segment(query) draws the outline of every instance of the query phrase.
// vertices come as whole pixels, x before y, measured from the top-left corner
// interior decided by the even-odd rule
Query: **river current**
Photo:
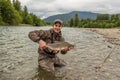
[[[38,50],[38,44],[34,42],[33,42],[28,38],[28,34],[30,31],[37,30],[41,30],[39,29],[46,30],[51,28],[49,27],[24,27],[8,26],[10,27],[1,26],[0,29],[0,80],[119,80],[120,78],[120,47],[116,45],[111,44],[107,42],[106,41],[103,37],[103,36],[98,34],[94,32],[89,31],[84,29],[76,28],[71,28],[63,27],[62,32],[62,34],[66,41],[70,43],[75,45],[75,49],[72,50],[67,53],[66,55],[58,54],[59,57],[64,60],[67,64],[65,67],[59,68],[57,72],[56,73],[56,78],[50,78],[50,76],[45,73],[41,76],[39,76],[40,72],[37,61],[38,55],[37,48]],[[112,50],[112,53],[109,58],[105,63],[103,67],[101,68],[99,72],[96,72],[95,69],[96,66],[100,65],[109,54]],[[46,78],[47,79],[42,78],[44,75]]]

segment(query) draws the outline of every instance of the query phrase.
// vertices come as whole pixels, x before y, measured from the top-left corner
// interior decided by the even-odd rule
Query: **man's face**
[[[59,33],[61,31],[62,27],[63,26],[59,23],[57,23],[53,25],[53,30],[57,33]]]

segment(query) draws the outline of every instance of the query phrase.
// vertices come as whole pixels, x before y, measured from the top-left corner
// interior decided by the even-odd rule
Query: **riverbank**
[[[34,25],[28,24],[19,24],[16,26],[32,26]]]
[[[103,36],[106,40],[107,41],[111,43],[116,45],[120,45],[120,28],[113,28],[107,29],[93,28],[87,28],[87,30],[89,30],[93,32],[95,32],[99,34],[103,35]]]

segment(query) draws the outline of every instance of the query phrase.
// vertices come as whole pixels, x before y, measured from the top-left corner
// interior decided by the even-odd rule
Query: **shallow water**
[[[118,46],[113,45],[105,41],[105,40],[102,35],[97,34],[93,32],[86,30],[82,30],[78,28],[63,28],[62,32],[65,39],[68,42],[75,45],[75,49],[70,51],[65,55],[58,54],[58,55],[60,58],[65,60],[67,64],[65,67],[59,68],[56,71],[56,78],[50,74],[41,71],[38,67],[37,61],[38,55],[37,51],[38,47],[38,44],[31,41],[28,37],[28,35],[29,31],[43,29],[48,29],[51,27],[14,27],[10,26],[12,27],[0,27],[0,80],[119,80],[120,78],[120,47]],[[95,72],[95,67],[102,63],[107,55],[112,51],[113,49],[113,52],[110,57],[104,65],[99,72]],[[111,47],[113,48],[109,48],[109,46]]]

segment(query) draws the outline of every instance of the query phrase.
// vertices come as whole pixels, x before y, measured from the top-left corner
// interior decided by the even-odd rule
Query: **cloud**
[[[120,7],[119,9],[120,5],[119,6],[120,2],[119,0],[113,0],[115,1],[111,0],[18,0],[23,4],[21,5],[25,5],[27,6],[29,11],[33,13],[34,13],[42,18],[44,17],[44,18],[52,15],[59,14],[67,13],[73,11],[88,11],[102,13],[120,13]]]

